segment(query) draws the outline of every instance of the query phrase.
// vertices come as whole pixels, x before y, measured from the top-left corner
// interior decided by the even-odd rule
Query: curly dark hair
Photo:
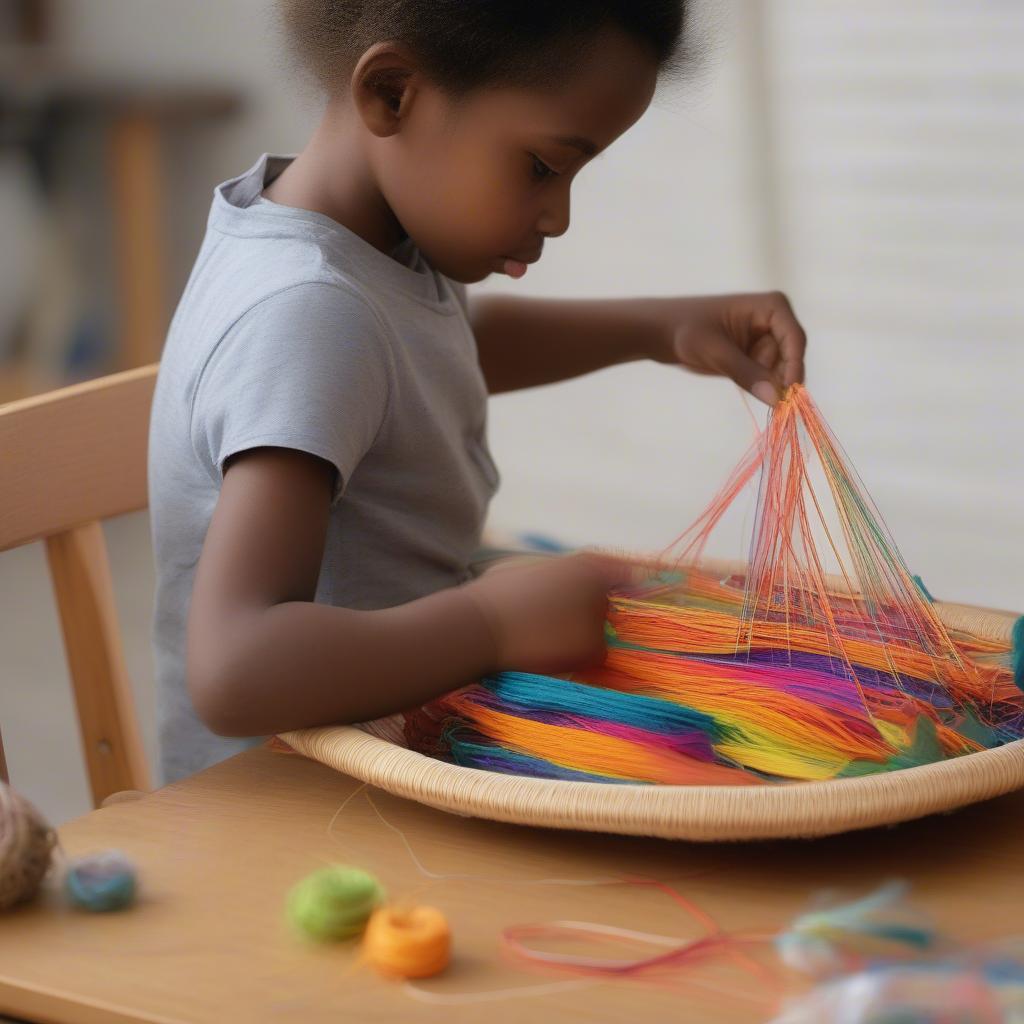
[[[690,4],[684,0],[278,0],[281,17],[294,54],[325,90],[333,92],[344,82],[362,53],[377,41],[396,40],[408,46],[423,63],[424,70],[440,87],[457,96],[480,86],[516,85],[531,86],[557,82],[585,52],[587,43],[607,26],[616,27],[648,47],[661,75],[674,74],[681,66]]]

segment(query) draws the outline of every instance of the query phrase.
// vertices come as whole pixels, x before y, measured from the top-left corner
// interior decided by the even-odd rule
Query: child
[[[296,158],[264,154],[249,171],[216,187],[203,245],[170,328],[159,371],[150,429],[149,486],[158,582],[153,626],[163,781],[191,773],[279,731],[384,717],[503,668],[553,672],[601,658],[607,589],[625,579],[623,564],[591,552],[525,560],[478,574],[472,568],[488,503],[500,481],[485,434],[487,395],[564,379],[617,363],[643,358],[731,378],[768,403],[803,374],[804,334],[781,294],[561,302],[494,295],[468,303],[465,286],[498,272],[520,279],[550,238],[566,233],[574,175],[642,116],[661,76],[679,63],[685,22],[681,0],[396,0],[380,4],[340,0],[281,0],[291,44],[327,93],[323,119]]]

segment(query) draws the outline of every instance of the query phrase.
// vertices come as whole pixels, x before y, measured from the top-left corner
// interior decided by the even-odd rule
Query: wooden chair
[[[0,551],[44,540],[58,608],[92,796],[97,807],[113,792],[150,789],[149,773],[124,660],[101,520],[147,507],[147,457],[149,417],[158,364],[152,364],[0,405]],[[8,779],[0,738],[0,778]]]

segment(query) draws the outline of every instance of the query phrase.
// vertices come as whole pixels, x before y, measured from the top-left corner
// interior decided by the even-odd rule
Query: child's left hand
[[[656,321],[661,326],[651,357],[659,362],[681,366],[693,372],[727,377],[769,405],[774,404],[790,384],[803,382],[806,335],[782,292],[759,293],[651,300]]]

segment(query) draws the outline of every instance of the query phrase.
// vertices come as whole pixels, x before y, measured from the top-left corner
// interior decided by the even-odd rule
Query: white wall
[[[782,269],[813,340],[809,381],[909,561],[937,596],[1024,610],[1024,403],[1020,400],[1024,365],[1024,290],[1024,6],[1014,0],[968,5],[955,0],[772,0],[767,26],[770,125],[777,172]]]

